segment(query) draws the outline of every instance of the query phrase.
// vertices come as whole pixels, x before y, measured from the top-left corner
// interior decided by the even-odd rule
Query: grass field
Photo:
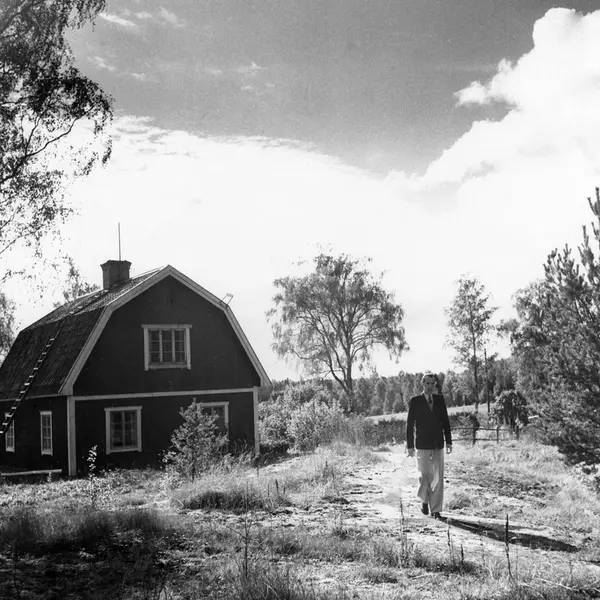
[[[476,599],[533,599],[600,598],[600,499],[564,466],[555,450],[526,440],[520,442],[484,443],[475,448],[458,445],[447,465],[447,508],[452,514],[475,516],[482,519],[505,514],[551,537],[571,542],[570,551],[491,541],[479,532],[468,532],[413,514],[412,498],[397,487],[403,476],[409,476],[409,463],[399,448],[366,449],[337,444],[305,456],[297,456],[259,470],[245,464],[231,464],[192,485],[181,485],[157,471],[118,471],[97,479],[0,486],[0,598],[93,598],[295,600],[349,599],[388,600],[427,598]],[[373,511],[378,502],[388,503],[389,512]]]
[[[384,414],[385,415],[372,416],[366,417],[367,419],[375,422],[382,421],[394,421],[398,420],[405,421],[408,414],[405,410],[404,412]],[[469,405],[465,406],[458,406],[448,407],[448,415],[467,413],[475,413],[475,405]],[[487,405],[480,404],[479,409],[479,414],[485,419],[487,419]]]

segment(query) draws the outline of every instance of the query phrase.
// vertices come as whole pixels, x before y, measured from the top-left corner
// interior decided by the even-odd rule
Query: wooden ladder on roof
[[[30,374],[21,389],[18,395],[6,416],[5,416],[1,426],[0,427],[0,441],[4,435],[5,435],[14,419],[16,413],[21,403],[26,396],[33,381],[38,373],[48,354],[59,334],[62,327],[62,321],[54,331],[35,364]]]

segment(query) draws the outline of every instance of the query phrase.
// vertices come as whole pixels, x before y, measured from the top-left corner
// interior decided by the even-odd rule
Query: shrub
[[[288,428],[294,408],[290,397],[283,394],[275,399],[264,402],[259,404],[259,427],[261,443],[268,447],[274,447],[284,445],[289,445],[289,437]]]
[[[295,448],[300,451],[307,451],[314,450],[318,445],[331,443],[343,427],[344,416],[341,407],[335,402],[330,406],[317,396],[296,409],[292,414],[289,429],[290,436],[293,440]]]
[[[164,462],[167,468],[171,468],[180,476],[186,479],[194,480],[222,458],[222,451],[227,443],[227,438],[218,432],[216,425],[216,417],[205,414],[202,410],[202,405],[193,403],[186,409],[182,409],[180,413],[183,418],[184,422],[172,435],[170,448],[165,455]]]
[[[383,444],[403,443],[405,441],[406,423],[404,419],[381,418],[379,419],[366,419],[364,423],[364,442],[366,445],[376,447]]]
[[[505,390],[498,397],[492,408],[492,414],[497,423],[508,425],[514,433],[517,426],[523,426],[528,424],[528,413],[526,400],[522,394],[514,390]]]
[[[392,410],[393,413],[398,413],[403,412],[407,410],[407,408],[406,404],[402,395],[398,394],[395,398],[393,403]]]
[[[383,414],[383,409],[381,405],[372,405],[369,411],[369,416],[379,416]]]
[[[280,392],[276,394],[270,400],[259,403],[259,426],[261,443],[266,450],[287,448],[293,445],[294,437],[290,430],[294,412],[309,403],[314,402],[328,406],[333,406],[336,402],[325,388],[310,382],[297,384],[289,384]]]

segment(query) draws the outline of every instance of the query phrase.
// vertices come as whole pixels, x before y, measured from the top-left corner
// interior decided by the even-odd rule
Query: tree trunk
[[[489,418],[490,413],[490,409],[489,386],[488,375],[487,354],[485,346],[484,349],[484,363],[485,385],[485,390],[487,407],[488,417]]]
[[[352,375],[352,365],[350,361],[348,361],[348,366],[345,372],[345,380],[346,392],[348,396],[349,402],[352,412],[357,413],[357,408],[358,408],[355,404]]]
[[[475,339],[473,339],[473,371],[475,387],[475,412],[478,412],[479,398],[479,379],[477,359],[477,355],[476,348]]]

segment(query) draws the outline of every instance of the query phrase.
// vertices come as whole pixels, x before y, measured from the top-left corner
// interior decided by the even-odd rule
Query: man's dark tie
[[[428,395],[427,398],[430,409],[434,408],[433,407],[433,397],[430,395]]]

